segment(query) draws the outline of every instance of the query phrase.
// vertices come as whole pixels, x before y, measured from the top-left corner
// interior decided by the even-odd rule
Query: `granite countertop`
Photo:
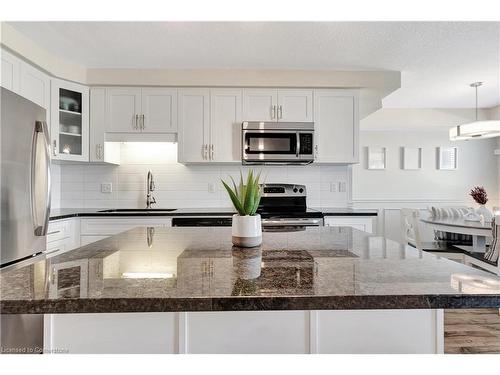
[[[163,211],[157,212],[153,211],[147,212],[129,212],[131,211],[121,212],[105,213],[100,211],[107,210],[104,208],[71,208],[51,209],[50,220],[57,220],[74,217],[96,217],[100,216],[105,217],[136,216],[232,216],[235,212],[232,207],[223,208],[179,208],[174,211],[167,212]],[[323,213],[326,216],[377,216],[377,210],[369,209],[335,208],[313,208]]]
[[[0,313],[60,313],[272,310],[361,309],[414,309],[500,307],[500,278],[479,270],[398,244],[390,240],[346,227],[311,227],[301,231],[289,232],[264,232],[262,246],[250,249],[231,247],[231,228],[152,228],[140,227],[33,264],[0,272]]]
[[[452,226],[464,228],[473,229],[492,230],[492,222],[476,221],[468,221],[463,218],[435,218],[429,217],[431,218],[427,218],[421,219],[422,222],[430,224],[443,225],[448,226]]]

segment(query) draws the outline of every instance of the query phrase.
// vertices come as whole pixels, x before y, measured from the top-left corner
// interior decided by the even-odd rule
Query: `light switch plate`
[[[211,193],[215,193],[215,183],[209,183],[208,186],[208,191]]]
[[[110,183],[101,183],[101,193],[112,193],[112,183],[108,182]]]

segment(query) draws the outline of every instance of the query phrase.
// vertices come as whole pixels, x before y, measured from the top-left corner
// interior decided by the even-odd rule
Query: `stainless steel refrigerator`
[[[49,139],[45,109],[22,97],[1,87],[0,155],[1,167],[1,192],[0,273],[9,272],[13,269],[34,261],[38,258],[43,259],[46,248],[46,235],[50,211],[50,160]],[[11,347],[28,347],[43,344],[43,315],[1,315],[1,341],[2,351]]]

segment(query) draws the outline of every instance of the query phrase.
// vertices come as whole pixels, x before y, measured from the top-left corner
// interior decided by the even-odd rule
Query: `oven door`
[[[313,131],[269,130],[256,130],[242,129],[242,160],[243,164],[307,164],[312,163],[314,159],[313,150]]]
[[[242,130],[242,144],[243,148],[242,157],[242,162],[260,162],[297,160],[300,148],[298,135],[296,131],[256,130]]]

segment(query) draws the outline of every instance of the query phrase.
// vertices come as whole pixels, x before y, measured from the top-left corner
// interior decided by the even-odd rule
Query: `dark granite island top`
[[[264,232],[262,247],[250,249],[232,248],[230,228],[144,228],[131,230],[52,258],[16,269],[4,270],[0,273],[0,301],[1,313],[64,313],[200,311],[279,310],[394,309],[422,309],[500,307],[500,279],[485,272],[403,246],[395,242],[346,227],[322,227],[293,232]]]

